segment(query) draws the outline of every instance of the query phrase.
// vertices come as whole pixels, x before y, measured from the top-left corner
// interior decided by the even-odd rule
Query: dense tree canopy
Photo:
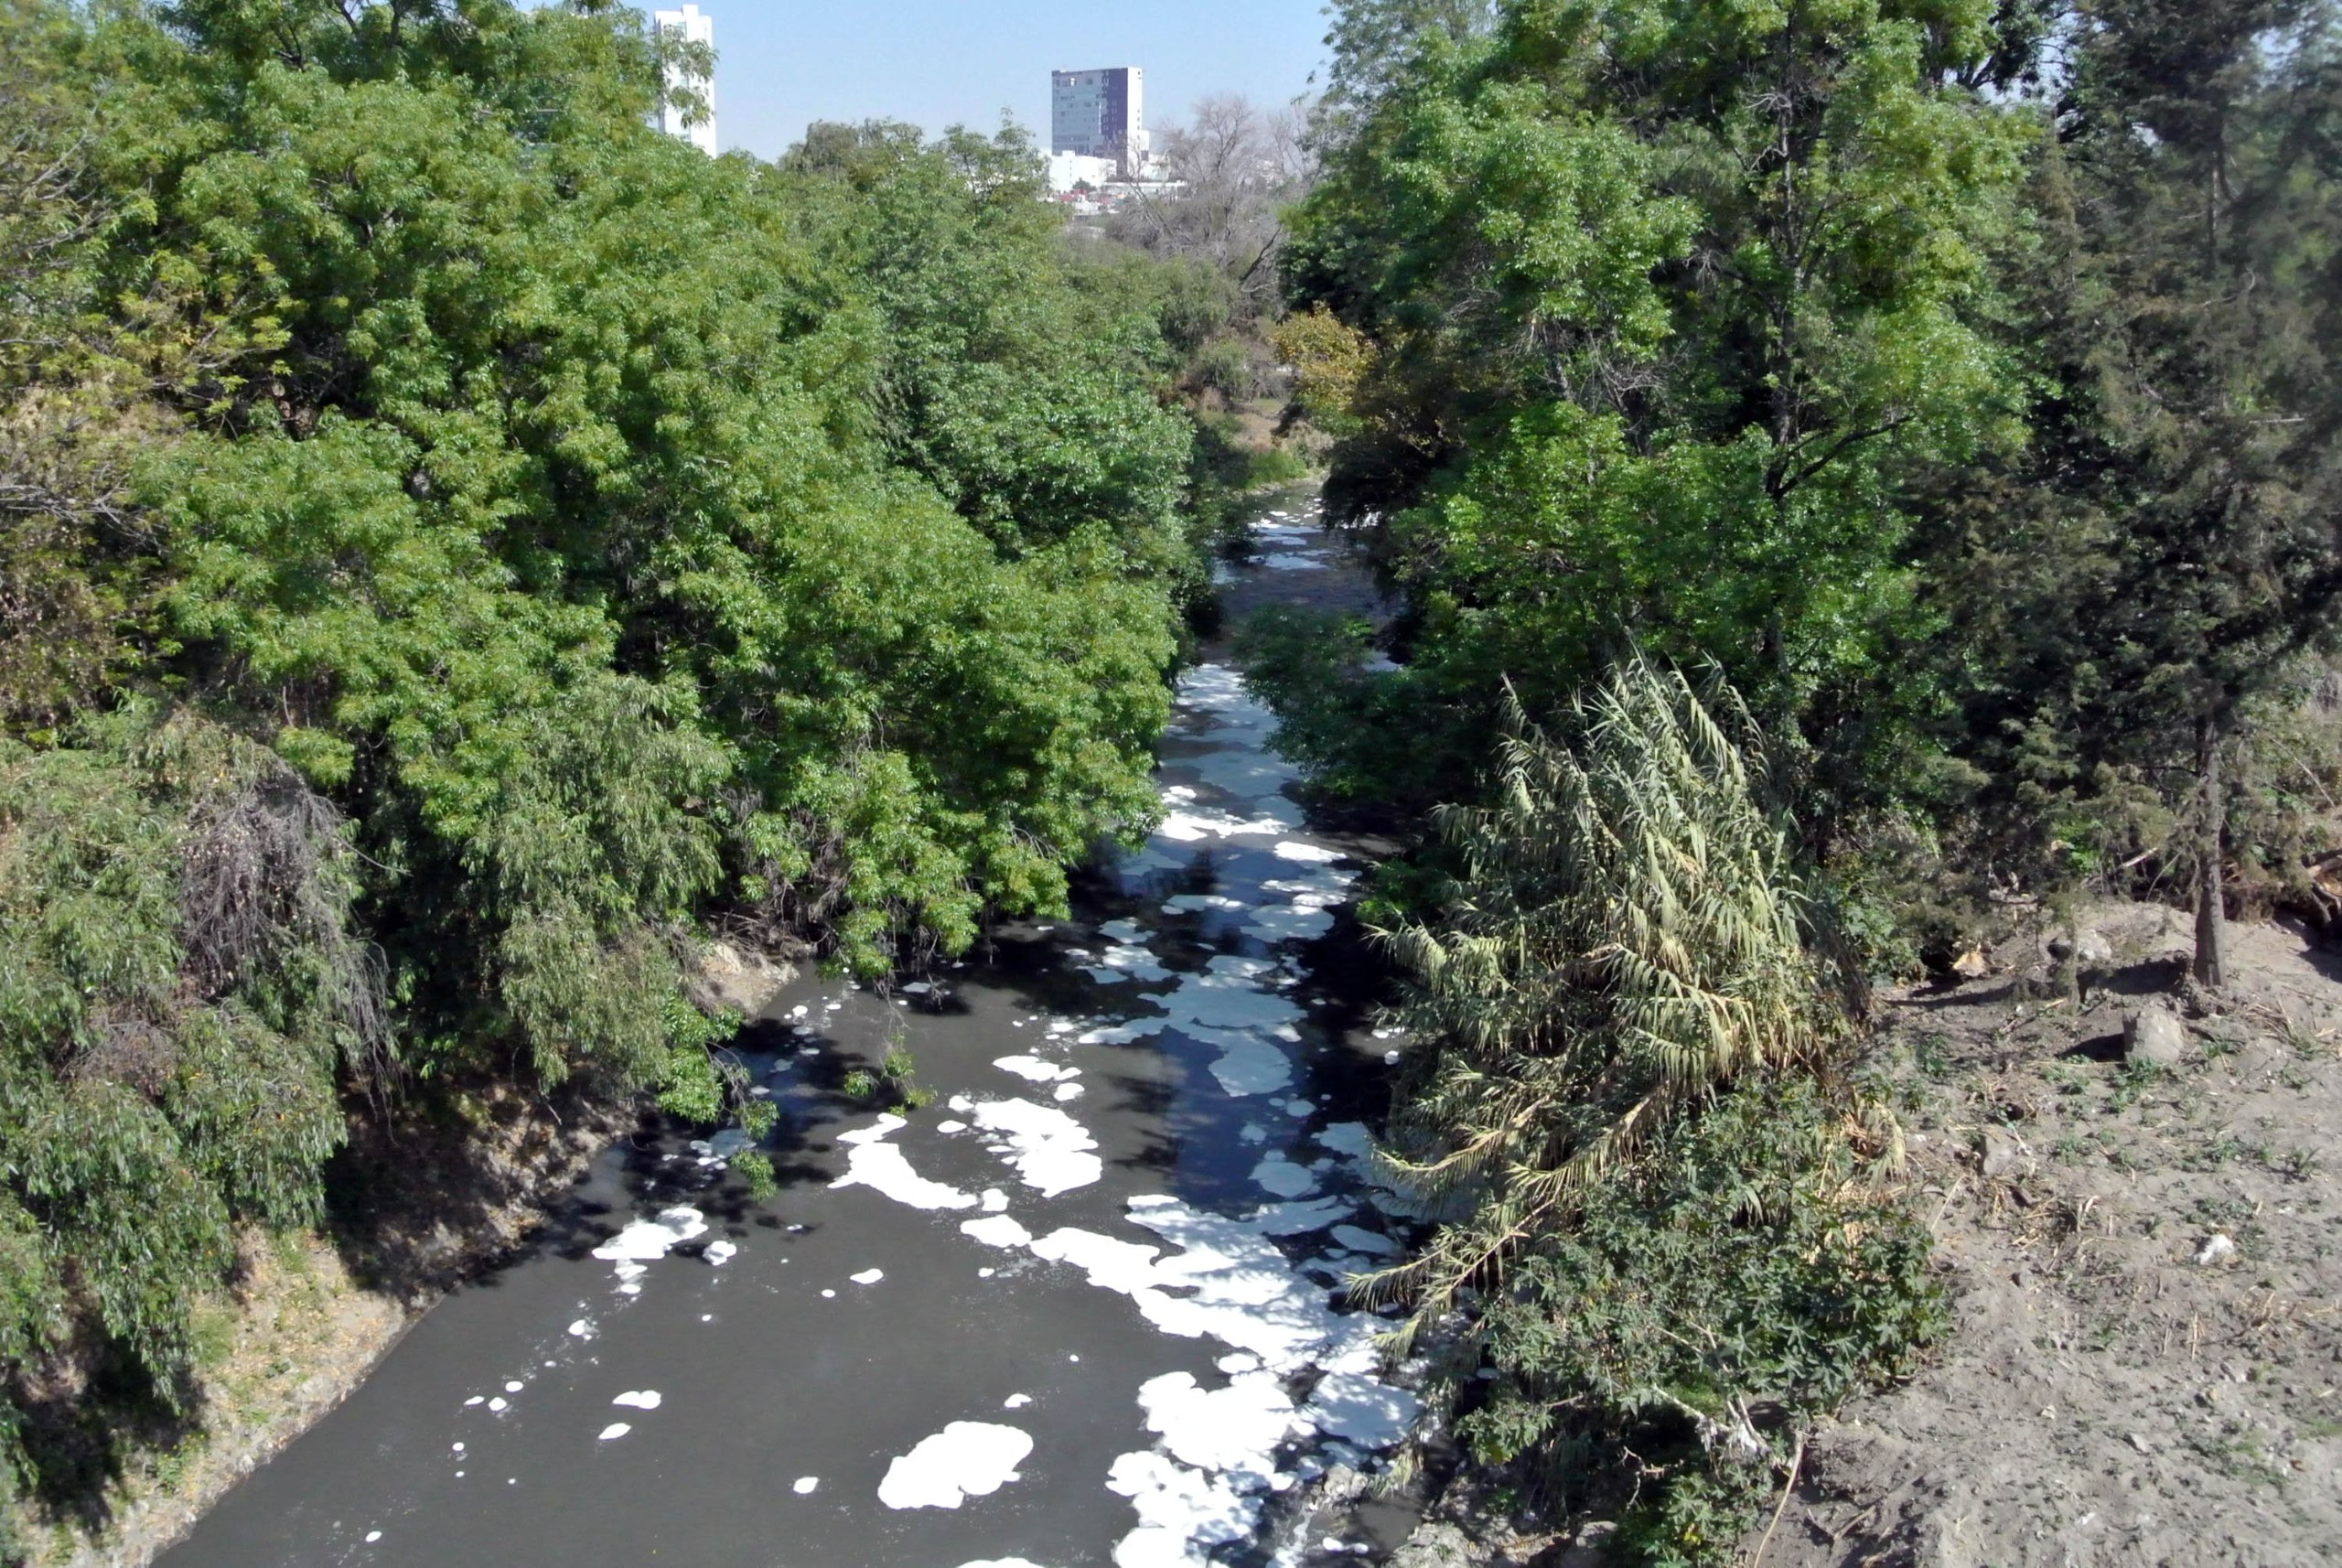
[[[1026,140],[881,127],[819,135],[780,164],[705,156],[650,128],[664,47],[601,0],[525,10],[501,0],[194,0],[173,5],[0,3],[0,1364],[93,1335],[176,1398],[191,1300],[221,1270],[233,1225],[313,1219],[347,1093],[431,1077],[650,1088],[701,1118],[725,1099],[681,987],[697,935],[715,920],[875,973],[912,948],[964,948],[984,912],[1059,907],[1069,865],[1155,809],[1146,777],[1181,625],[1204,580],[1186,502],[1191,425],[1167,397],[1171,285],[1065,249]]]
[[[2017,395],[2007,362],[1980,324],[1992,289],[1985,252],[2008,223],[2025,121],[1959,82],[1993,48],[1989,14],[1971,7],[1844,5],[1783,12],[1656,4],[1611,7],[1512,6],[1485,43],[1433,46],[1349,141],[1306,210],[1296,282],[1373,345],[1333,475],[1335,504],[1354,519],[1384,518],[1382,549],[1411,611],[1413,708],[1454,714],[1432,783],[1454,791],[1471,776],[1501,674],[1538,710],[1567,697],[1622,637],[1675,657],[1716,660],[1765,715],[1846,766],[1883,767],[1921,699],[1880,667],[1881,650],[1922,629],[1902,548],[1910,521],[1897,475],[1921,457],[1953,463],[2012,437]]]

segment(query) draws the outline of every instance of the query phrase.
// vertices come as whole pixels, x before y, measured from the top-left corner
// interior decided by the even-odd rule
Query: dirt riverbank
[[[2235,926],[2234,983],[2216,998],[2184,984],[2192,936],[2182,915],[2155,906],[2109,905],[2082,912],[2074,997],[2061,960],[2036,935],[1983,956],[1975,978],[1884,995],[1868,1066],[1896,1101],[1909,1137],[1909,1190],[1934,1232],[1955,1325],[1904,1384],[1854,1401],[1811,1434],[1778,1508],[1737,1546],[1743,1568],[2307,1568],[2342,1559],[2342,957],[2292,925]],[[1521,1520],[1469,1484],[1451,1488],[1395,1568],[1597,1568],[1606,1521]],[[2126,1046],[2125,1020],[2159,1007],[2174,1015],[2173,1060],[2144,1061]]]
[[[193,1409],[175,1429],[114,1436],[111,1451],[92,1455],[91,1466],[111,1472],[102,1483],[56,1508],[28,1547],[31,1568],[144,1568],[233,1486],[341,1402],[449,1284],[519,1246],[543,1217],[546,1201],[567,1187],[596,1153],[636,1121],[630,1107],[574,1096],[555,1105],[511,1095],[469,1106],[466,1116],[431,1125],[367,1122],[339,1164],[338,1196],[355,1217],[323,1232],[241,1237],[235,1282],[198,1312],[199,1381]],[[59,1386],[58,1406],[69,1413],[76,1391]],[[74,1368],[59,1369],[61,1386],[76,1379]]]
[[[2342,1145],[2342,960],[2294,926],[2238,926],[2234,983],[2223,996],[2179,1003],[2178,1059],[2161,1066],[2125,1052],[2124,1019],[2176,994],[2192,942],[2184,918],[2159,907],[2119,906],[2090,911],[2082,922],[2081,1005],[2066,997],[2047,955],[2013,943],[1983,978],[1891,998],[1879,1055],[1911,1105],[1912,1173],[1954,1294],[1955,1330],[1907,1384],[1851,1405],[1815,1435],[1763,1561],[1770,1568],[1876,1563],[1950,1568],[2153,1564],[2291,1568],[2342,1559],[2342,1213],[2336,1199]]]

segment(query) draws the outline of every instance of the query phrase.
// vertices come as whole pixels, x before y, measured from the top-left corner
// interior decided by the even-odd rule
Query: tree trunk
[[[2214,719],[2199,719],[2197,741],[2199,779],[2196,948],[2193,974],[2197,982],[2208,989],[2218,990],[2227,984],[2226,942],[2222,864],[2224,806],[2220,772],[2220,733]]]

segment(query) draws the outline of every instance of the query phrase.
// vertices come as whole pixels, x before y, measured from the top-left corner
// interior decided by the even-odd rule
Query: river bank
[[[1810,1434],[1773,1483],[1777,1501],[1728,1556],[1753,1568],[1834,1568],[1923,1563],[1943,1568],[2108,1568],[2135,1563],[2302,1568],[2333,1562],[2342,1533],[2342,1238],[2333,1172],[2342,1158],[2342,963],[2315,934],[2289,922],[2232,927],[2232,983],[2217,997],[2185,989],[2190,923],[2164,906],[2113,902],[2080,911],[2079,997],[2065,995],[2058,959],[2032,933],[1981,956],[1969,978],[1884,993],[1861,1069],[1892,1099],[1907,1133],[1907,1191],[1932,1231],[1953,1325],[1903,1381],[1852,1400]],[[1490,1477],[1466,1477],[1430,1504],[1431,1520],[1392,1562],[1399,1568],[1597,1568],[1612,1521],[1604,1511],[1525,1516]],[[2153,1054],[2134,1049],[2125,1026],[2143,1014],[2175,1020]]]
[[[571,1093],[557,1105],[510,1093],[471,1104],[472,1120],[432,1125],[369,1121],[342,1158],[341,1222],[318,1231],[241,1235],[233,1283],[197,1310],[199,1386],[189,1416],[141,1430],[91,1434],[90,1461],[106,1478],[53,1512],[26,1546],[29,1568],[143,1568],[180,1540],[223,1496],[342,1402],[448,1289],[521,1247],[588,1164],[636,1120],[631,1107]],[[76,1410],[91,1372],[68,1361],[51,1378],[49,1407],[60,1425],[89,1414]]]

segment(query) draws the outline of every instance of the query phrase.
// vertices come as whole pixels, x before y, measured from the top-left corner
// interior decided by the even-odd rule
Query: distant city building
[[[1051,153],[1112,160],[1123,174],[1135,177],[1144,166],[1148,147],[1143,111],[1143,70],[1131,67],[1052,72]]]
[[[662,101],[659,115],[660,130],[686,140],[712,157],[719,151],[714,116],[714,92],[713,78],[680,70],[671,70],[667,80],[668,94]],[[654,13],[653,25],[662,32],[677,34],[688,43],[713,47],[713,19],[701,12],[695,4],[686,4],[678,10],[661,9]],[[703,107],[702,118],[687,125],[682,106],[674,101],[685,90],[697,97]]]

